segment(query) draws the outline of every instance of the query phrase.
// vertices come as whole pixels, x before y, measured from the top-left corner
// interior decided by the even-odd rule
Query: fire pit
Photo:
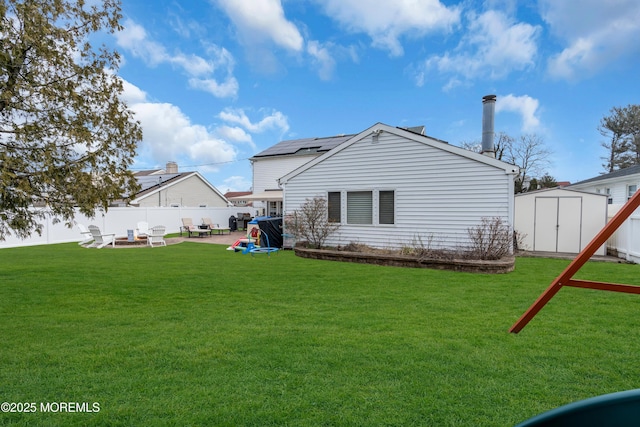
[[[116,238],[115,242],[116,246],[146,246],[147,244],[147,238],[143,236],[141,237],[137,237],[132,241],[131,241],[126,237]]]

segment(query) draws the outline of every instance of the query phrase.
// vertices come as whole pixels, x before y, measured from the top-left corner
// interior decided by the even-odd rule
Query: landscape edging
[[[496,260],[439,259],[421,258],[392,254],[370,254],[362,252],[355,252],[295,247],[294,251],[297,256],[304,258],[371,264],[387,266],[407,267],[416,268],[425,268],[466,272],[494,274],[501,274],[513,271],[515,267],[515,257],[511,256]]]

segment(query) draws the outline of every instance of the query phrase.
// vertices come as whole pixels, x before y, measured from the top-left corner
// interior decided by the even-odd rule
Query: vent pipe
[[[487,95],[483,97],[482,135],[482,154],[490,157],[495,158],[494,135],[495,135],[494,128],[494,121],[495,109],[496,95]]]

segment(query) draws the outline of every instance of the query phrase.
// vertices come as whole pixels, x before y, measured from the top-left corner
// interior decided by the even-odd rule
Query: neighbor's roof
[[[638,174],[640,174],[640,164],[632,166],[619,170],[606,174],[605,174],[585,180],[572,184],[572,186],[590,183],[610,179],[623,177]]]
[[[170,185],[174,182],[182,178],[185,178],[196,173],[197,172],[171,173],[166,173],[153,175],[144,173],[150,171],[142,171],[143,173],[135,173],[134,176],[140,186],[140,191],[134,197],[139,198],[149,193],[156,191],[160,188]]]
[[[247,195],[252,194],[252,192],[250,191],[234,191],[236,192],[231,191],[224,194],[224,196],[228,199],[232,197],[246,196]]]

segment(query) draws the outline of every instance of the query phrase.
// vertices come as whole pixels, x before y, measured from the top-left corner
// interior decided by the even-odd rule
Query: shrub
[[[468,229],[469,240],[470,242],[468,251],[470,257],[477,259],[488,260],[496,260],[512,253],[513,237],[507,224],[499,217],[488,218],[483,217],[480,225]]]
[[[328,208],[326,199],[319,197],[315,197],[312,199],[306,199],[305,203],[297,210],[289,214],[285,218],[285,226],[287,233],[291,234],[295,237],[296,241],[305,241],[310,247],[318,249],[323,247],[328,237],[335,232],[339,227],[339,223],[328,222]]]

